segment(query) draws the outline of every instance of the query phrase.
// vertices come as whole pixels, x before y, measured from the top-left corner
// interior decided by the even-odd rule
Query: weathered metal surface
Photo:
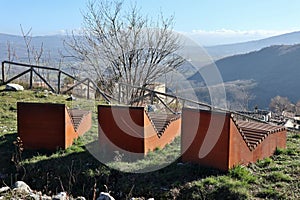
[[[43,103],[17,102],[17,109],[18,133],[23,143],[25,148],[30,149],[43,149],[54,150],[58,148],[64,149],[72,145],[74,139],[81,135],[88,130],[91,126],[91,113],[86,111],[79,121],[78,120],[74,127],[74,121],[72,117],[64,104]],[[73,117],[78,115],[75,110]]]
[[[180,120],[179,118],[168,123],[162,122],[160,131],[164,131],[158,133],[154,125],[153,121],[150,120],[143,107],[114,106],[100,105],[98,107],[99,138],[100,147],[104,152],[122,151],[131,153],[144,154],[158,147],[162,148],[167,144],[171,142],[180,132]]]
[[[211,111],[200,111],[200,110],[184,108],[182,114],[182,127],[181,142],[182,162],[193,162],[205,166],[218,168],[224,170],[228,169],[229,139],[229,114],[227,113],[218,112],[211,115]]]
[[[182,124],[182,159],[183,161],[199,163],[201,165],[217,168],[223,170],[227,170],[239,164],[248,164],[272,155],[277,147],[284,148],[286,147],[286,131],[283,127],[273,126],[265,123],[244,121],[236,121],[230,112],[215,112],[204,110],[188,109],[183,109]],[[213,126],[220,126],[220,123],[222,128],[217,129]],[[204,155],[199,151],[208,152],[208,153]],[[199,123],[198,121],[194,119],[199,119]]]

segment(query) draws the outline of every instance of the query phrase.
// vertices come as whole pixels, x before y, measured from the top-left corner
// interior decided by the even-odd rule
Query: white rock
[[[67,200],[68,199],[67,194],[66,192],[60,192],[60,193],[52,197],[53,200]]]
[[[85,197],[80,196],[75,199],[77,200],[86,200]]]
[[[52,200],[52,198],[50,196],[45,195],[41,196],[41,199],[39,200]]]
[[[101,192],[99,198],[98,196],[97,200],[115,200],[115,198],[110,195],[110,194],[105,192]]]
[[[0,193],[3,193],[8,191],[9,189],[10,191],[10,187],[7,186],[5,187],[0,188]]]
[[[17,181],[14,185],[14,190],[17,190],[21,192],[30,193],[33,191],[31,189],[25,182],[21,181]]]
[[[45,195],[41,196],[41,199],[39,200],[52,200],[52,198],[44,194]]]
[[[18,84],[9,83],[8,85],[7,83],[5,90],[12,91],[23,91],[24,89],[24,87]]]

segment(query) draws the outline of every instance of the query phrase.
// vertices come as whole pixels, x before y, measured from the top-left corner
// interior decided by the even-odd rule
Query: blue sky
[[[175,15],[175,30],[186,34],[192,37],[200,43],[206,45],[210,45],[237,42],[258,39],[289,32],[300,30],[300,1],[298,0],[229,0],[137,0],[135,1],[125,0],[126,5],[136,2],[143,12],[151,17],[155,17],[161,12],[166,16]],[[1,9],[0,16],[0,32],[4,33],[20,35],[20,23],[25,30],[32,28],[32,35],[46,35],[57,34],[80,28],[82,21],[82,13],[86,6],[86,0],[0,0]]]

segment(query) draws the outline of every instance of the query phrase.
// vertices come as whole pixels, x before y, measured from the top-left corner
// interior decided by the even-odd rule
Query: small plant
[[[296,149],[286,148],[288,149],[276,148],[275,152],[273,153],[276,155],[297,155],[297,153]]]
[[[280,148],[277,147],[274,153],[274,155],[279,155],[286,154],[286,149]]]
[[[273,181],[271,182],[276,182],[283,181],[288,182],[292,180],[292,179],[289,175],[285,174],[282,172],[274,172],[270,174],[267,178],[267,179]]]
[[[264,159],[257,162],[257,166],[265,168],[263,167],[267,167],[270,166],[271,162],[272,164],[273,162],[272,158],[268,157]]]
[[[248,199],[249,197],[249,191],[248,189],[249,185],[243,181],[235,180],[227,176],[222,176],[220,177],[219,178],[219,183],[215,189],[209,194],[208,193],[208,198],[211,199],[226,199],[230,200],[235,199],[241,200],[242,199]]]
[[[300,139],[300,133],[297,133],[291,136],[293,137],[291,138]]]
[[[246,167],[242,166],[239,166],[241,165],[235,167],[229,171],[230,176],[233,178],[240,179],[238,180],[245,181],[247,183],[254,183],[256,181],[256,177],[254,176],[253,175]]]
[[[23,143],[20,137],[17,137],[15,141],[13,143],[15,147],[15,151],[12,156],[11,160],[14,164],[16,168],[16,170],[18,173],[22,170],[24,171],[22,179],[24,179],[26,172],[26,171],[22,164],[22,153],[24,149],[23,144]]]
[[[266,188],[268,189],[264,189],[257,194],[256,196],[261,198],[274,199],[282,199],[282,194],[281,194],[276,190],[273,188]]]
[[[208,177],[203,180],[203,184],[208,185],[215,185],[219,182],[218,181],[215,177]]]

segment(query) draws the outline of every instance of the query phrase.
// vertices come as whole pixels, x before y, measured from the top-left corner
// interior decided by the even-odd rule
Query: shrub
[[[247,183],[252,183],[256,182],[256,177],[254,176],[253,175],[246,167],[241,166],[237,166],[235,167],[229,171],[230,176],[233,178],[240,179],[238,180],[245,181]]]

